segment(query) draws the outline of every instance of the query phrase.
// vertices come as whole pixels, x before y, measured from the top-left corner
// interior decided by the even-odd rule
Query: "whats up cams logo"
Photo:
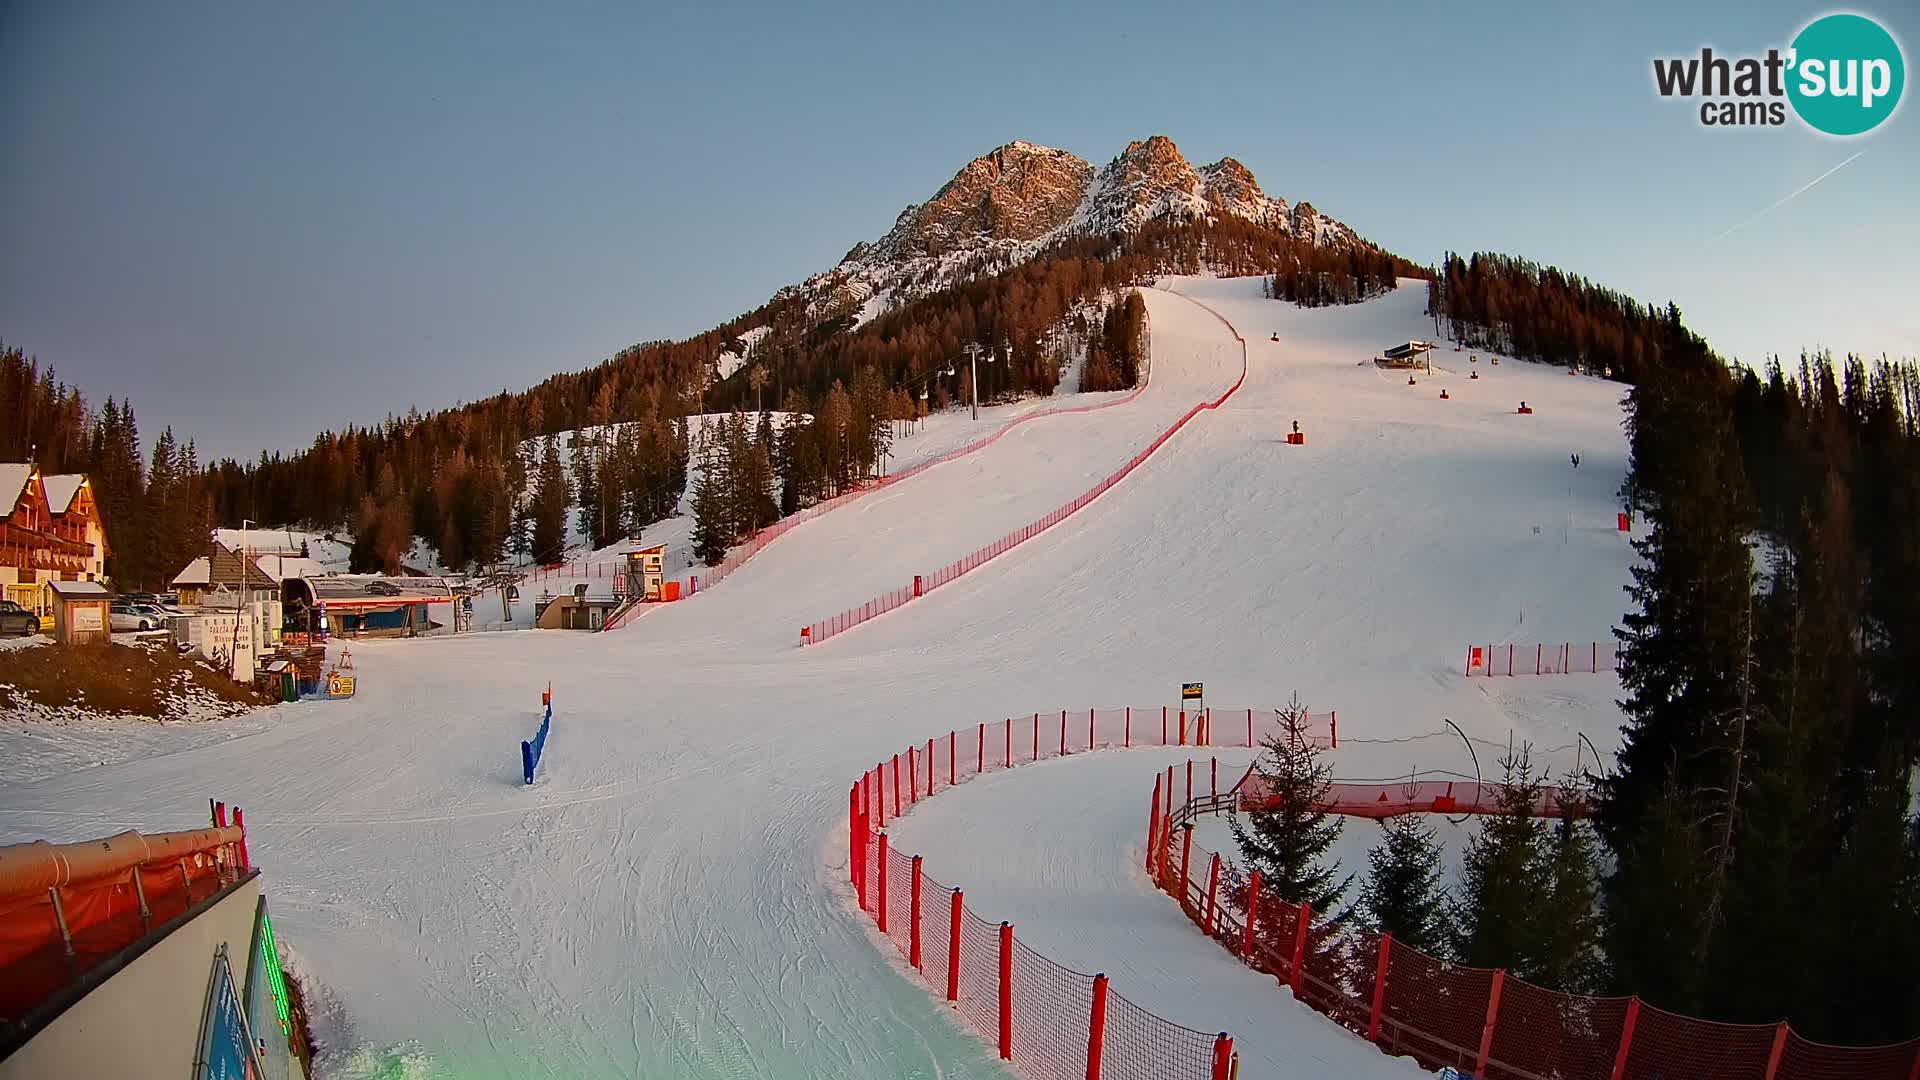
[[[1896,110],[1904,87],[1904,58],[1899,44],[1882,25],[1860,14],[1836,13],[1815,19],[1800,30],[1786,49],[1769,48],[1764,56],[1730,57],[1718,55],[1708,46],[1696,56],[1653,59],[1654,85],[1661,98],[1697,99],[1700,124],[1710,127],[1777,127],[1787,124],[1788,108],[1812,129],[1829,135],[1846,137],[1865,134],[1884,123]]]

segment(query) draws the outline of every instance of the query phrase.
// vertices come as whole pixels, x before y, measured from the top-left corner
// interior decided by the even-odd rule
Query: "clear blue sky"
[[[149,439],[168,423],[219,454],[303,446],[316,430],[469,399],[591,364],[632,342],[697,333],[838,260],[855,241],[875,237],[971,158],[1014,138],[1063,147],[1101,164],[1135,138],[1167,133],[1196,164],[1235,155],[1276,195],[1310,201],[1392,250],[1427,263],[1449,248],[1523,253],[1652,300],[1673,299],[1721,351],[1745,357],[1812,346],[1920,356],[1920,116],[1911,100],[1874,135],[1842,144],[1799,127],[1717,132],[1651,90],[1652,56],[1764,51],[1828,8],[1785,3],[1438,6],[1352,2],[1315,15],[1270,2],[1212,9],[1107,2],[1073,14],[1040,5],[834,5],[832,16],[793,5],[605,5],[132,3],[0,1],[0,338],[35,353],[97,401],[131,394]],[[1860,9],[1894,30],[1914,65],[1920,14],[1908,0]],[[1752,224],[1715,238],[1864,147],[1865,156]]]

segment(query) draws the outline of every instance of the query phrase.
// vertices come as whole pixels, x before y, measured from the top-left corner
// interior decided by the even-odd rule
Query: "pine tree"
[[[1418,814],[1403,814],[1381,821],[1381,841],[1369,851],[1369,873],[1358,898],[1358,908],[1366,924],[1376,931],[1392,934],[1397,942],[1437,957],[1446,955],[1450,933],[1439,846],[1435,829]]]
[[[544,440],[530,517],[532,525],[531,549],[534,560],[542,564],[556,563],[564,560],[567,546],[567,513],[572,498],[561,462],[556,437],[549,435]]]
[[[1598,903],[1596,842],[1589,825],[1577,818],[1575,797],[1564,795],[1559,817],[1543,854],[1548,891],[1546,904],[1540,910],[1540,952],[1538,965],[1524,975],[1532,982],[1571,994],[1595,994],[1602,988],[1604,959],[1601,918]]]
[[[728,496],[730,481],[726,475],[725,454],[710,445],[702,454],[700,476],[695,480],[692,509],[694,520],[692,539],[695,557],[708,566],[715,566],[723,560],[733,539],[729,517]]]
[[[575,532],[588,538],[590,548],[603,546],[598,540],[602,533],[599,520],[601,512],[600,489],[601,480],[597,450],[583,431],[576,430],[572,437],[569,456],[574,488],[574,498],[578,504]]]
[[[1262,806],[1230,817],[1230,827],[1248,869],[1262,873],[1261,900],[1290,905],[1305,902],[1322,915],[1330,914],[1352,882],[1351,876],[1341,877],[1327,855],[1341,833],[1344,820],[1323,810],[1330,797],[1332,766],[1322,761],[1323,750],[1311,740],[1307,712],[1295,696],[1286,707],[1277,711],[1281,730],[1266,740],[1253,768],[1267,791]]]
[[[1461,963],[1478,967],[1510,968],[1520,972],[1534,972],[1542,967],[1537,908],[1548,891],[1548,875],[1541,859],[1542,826],[1534,816],[1543,786],[1532,770],[1530,747],[1524,745],[1503,757],[1497,797],[1498,814],[1484,818],[1465,852],[1459,889],[1453,908],[1454,951]]]

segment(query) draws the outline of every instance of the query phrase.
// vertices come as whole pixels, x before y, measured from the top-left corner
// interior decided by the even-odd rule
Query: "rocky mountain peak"
[[[1068,152],[1016,140],[969,162],[925,204],[909,208],[875,249],[890,256],[938,255],[972,243],[1037,240],[1068,221],[1081,203],[1093,171],[1087,162]]]

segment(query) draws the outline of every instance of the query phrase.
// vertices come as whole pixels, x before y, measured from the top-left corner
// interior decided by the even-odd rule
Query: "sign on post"
[[[1204,695],[1203,682],[1185,682],[1182,684],[1181,699],[1183,709],[1187,708],[1188,702],[1194,702],[1193,711],[1199,711],[1204,709]]]
[[[257,1080],[262,1074],[261,1064],[256,1053],[230,965],[226,946],[223,942],[215,952],[211,982],[200,1038],[195,1074],[196,1080]]]

